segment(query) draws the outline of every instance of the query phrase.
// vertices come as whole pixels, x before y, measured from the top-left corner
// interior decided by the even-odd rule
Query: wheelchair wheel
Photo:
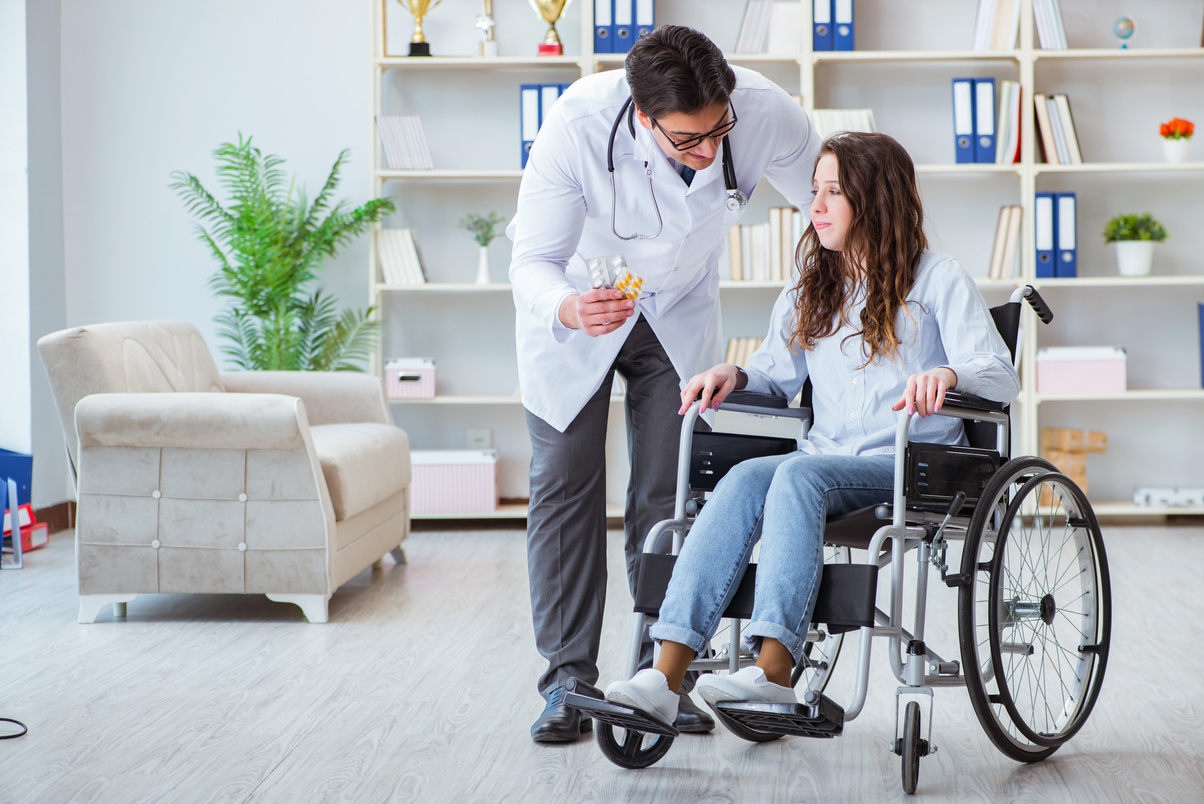
[[[987,485],[970,521],[962,563],[963,585],[959,597],[959,626],[967,686],[977,717],[991,740],[1005,755],[1029,763],[1048,757],[1084,723],[1096,699],[1106,663],[1110,623],[1110,591],[1106,561],[1098,525],[1082,492],[1047,462],[1037,458],[1019,458],[1003,466]]]
[[[647,767],[659,761],[668,751],[675,738],[671,736],[637,731],[596,721],[595,726],[596,739],[604,755],[613,763],[626,769],[639,769]]]
[[[919,704],[912,700],[906,705],[901,749],[902,763],[901,762],[902,784],[905,793],[910,795],[915,793],[918,783],[920,758],[924,753],[921,748],[921,716]]]

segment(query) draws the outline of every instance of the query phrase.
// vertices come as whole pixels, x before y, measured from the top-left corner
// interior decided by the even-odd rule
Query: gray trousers
[[[624,519],[626,561],[629,584],[634,593],[639,554],[651,526],[672,516],[681,421],[679,377],[649,324],[640,316],[601,385],[563,434],[527,410],[526,417],[532,445],[527,541],[531,602],[537,650],[549,663],[537,687],[544,697],[572,676],[594,685],[599,677],[597,662],[607,581],[605,503],[605,444],[613,375],[616,370],[626,379],[626,418],[630,472]],[[651,644],[646,644],[641,665],[650,663]]]

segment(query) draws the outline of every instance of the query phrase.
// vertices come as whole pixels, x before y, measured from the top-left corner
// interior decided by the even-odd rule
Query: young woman
[[[752,618],[743,631],[758,657],[756,664],[731,675],[703,675],[696,688],[709,704],[730,700],[796,703],[789,675],[804,646],[821,574],[825,518],[890,499],[893,487],[894,434],[898,410],[919,415],[910,428],[913,441],[965,444],[960,419],[935,416],[950,388],[996,401],[1011,401],[1020,388],[1009,354],[972,279],[954,258],[928,250],[914,168],[907,151],[885,134],[838,135],[824,143],[814,170],[810,222],[798,249],[799,279],[778,298],[767,337],[744,369],[724,363],[692,378],[682,390],[682,413],[700,396],[700,406],[717,405],[733,390],[744,388],[793,398],[808,377],[813,381],[813,424],[802,448],[792,454],[750,460],[737,465],[720,481],[686,539],[651,636],[662,645],[657,665],[607,687],[607,700],[633,706],[672,724],[684,672],[714,633],[721,614],[734,593],[757,540],[761,542]]]

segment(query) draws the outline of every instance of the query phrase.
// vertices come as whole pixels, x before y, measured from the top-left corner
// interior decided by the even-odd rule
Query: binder
[[[1036,278],[1052,278],[1056,276],[1055,264],[1056,242],[1056,223],[1057,213],[1054,193],[1035,193],[1034,214],[1036,256]]]
[[[655,0],[632,0],[634,7],[634,21],[635,29],[633,39],[637,39],[644,34],[652,32],[655,28]]]
[[[1057,258],[1054,275],[1058,278],[1072,278],[1077,276],[1077,209],[1076,194],[1072,192],[1055,193],[1057,234],[1056,239]]]
[[[832,0],[813,0],[813,51],[833,51],[833,38],[831,20]]]
[[[967,78],[953,79],[953,114],[955,141],[955,155],[956,163],[973,163],[975,159],[974,102],[973,79]]]
[[[833,0],[833,51],[854,51],[854,21],[853,0]]]
[[[614,53],[611,39],[613,19],[613,0],[594,0],[594,53]]]
[[[993,78],[975,78],[974,82],[975,132],[974,161],[978,163],[995,163],[996,122],[995,117],[995,82]]]
[[[613,23],[611,29],[612,53],[626,53],[630,50],[633,39],[633,13],[632,0],[613,0]]]
[[[537,84],[522,84],[520,88],[520,126],[521,148],[521,166],[525,168],[532,145],[538,132],[540,121],[540,103],[541,87]]]
[[[541,128],[561,92],[561,85],[557,84],[540,84],[540,96],[539,127]]]

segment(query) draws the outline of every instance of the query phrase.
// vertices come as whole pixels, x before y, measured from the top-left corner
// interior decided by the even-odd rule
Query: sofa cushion
[[[343,521],[371,507],[404,489],[410,481],[411,475],[409,440],[406,432],[392,425],[373,423],[343,423],[313,426],[310,431],[330,494],[336,521]]]

